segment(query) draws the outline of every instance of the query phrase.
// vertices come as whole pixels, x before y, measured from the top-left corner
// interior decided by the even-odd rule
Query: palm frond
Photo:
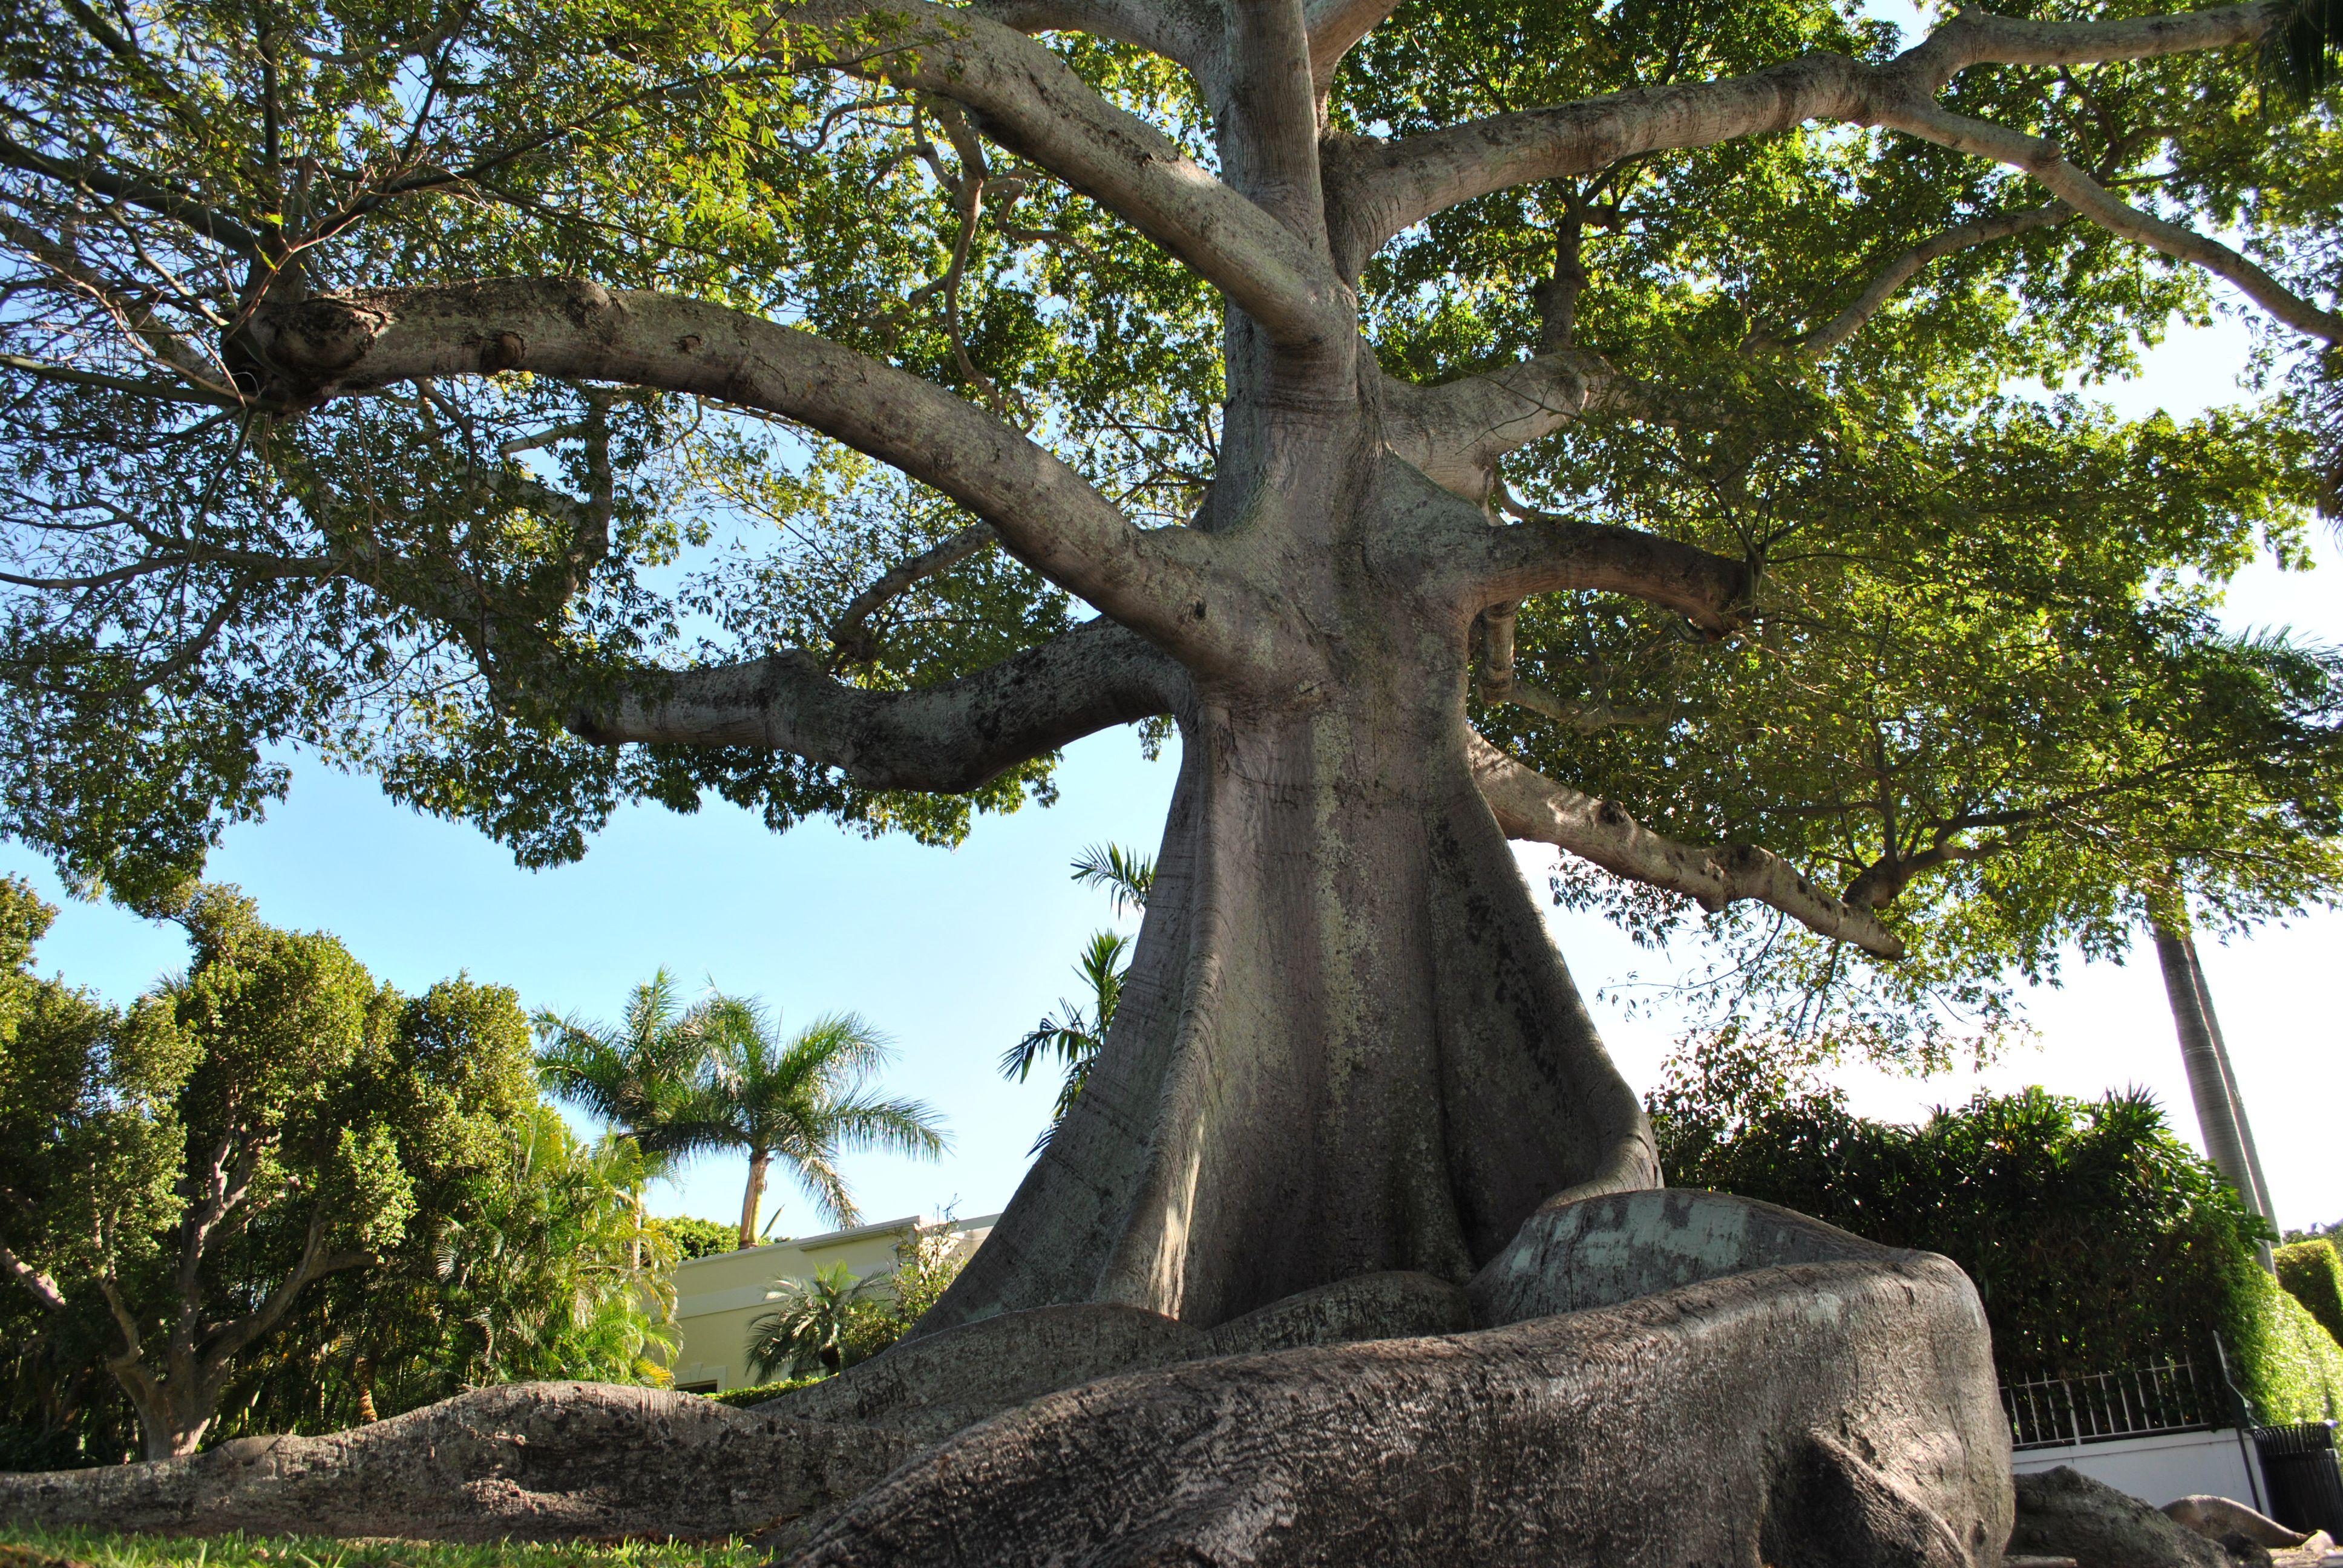
[[[1072,862],[1072,879],[1085,886],[1103,888],[1111,892],[1118,913],[1144,910],[1151,887],[1155,870],[1153,859],[1121,845],[1111,842],[1085,848]]]
[[[2264,80],[2292,103],[2306,106],[2343,79],[2343,0],[2298,0],[2288,14],[2262,37],[2260,65]]]

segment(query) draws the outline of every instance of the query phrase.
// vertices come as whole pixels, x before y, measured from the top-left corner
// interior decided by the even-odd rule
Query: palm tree
[[[663,967],[630,994],[622,1024],[616,1027],[540,1011],[533,1020],[541,1043],[538,1058],[539,1080],[546,1091],[632,1138],[655,1171],[696,1141],[685,1121],[705,1078],[710,1046],[706,1023],[707,1004],[686,1010],[679,1000],[674,977]]]
[[[1004,1052],[1000,1064],[1002,1074],[1022,1083],[1043,1056],[1054,1054],[1061,1062],[1063,1074],[1050,1121],[1033,1141],[1031,1153],[1043,1149],[1079,1096],[1116,1012],[1123,977],[1124,956],[1133,939],[1107,930],[1095,931],[1077,963],[1077,971],[1089,986],[1092,999],[1089,1010],[1061,998],[1058,1012],[1045,1015],[1039,1024]]]
[[[753,1247],[769,1166],[778,1158],[793,1174],[824,1218],[836,1226],[853,1224],[860,1217],[835,1161],[844,1151],[874,1149],[933,1159],[949,1146],[934,1111],[918,1101],[880,1098],[864,1086],[890,1056],[884,1037],[855,1013],[828,1015],[787,1040],[757,1000],[717,996],[693,1010],[710,1047],[706,1081],[678,1124],[690,1150],[733,1148],[747,1152],[749,1166],[739,1232],[740,1247]]]
[[[685,1010],[679,1000],[674,977],[663,966],[629,995],[622,1023],[617,1027],[539,1011],[533,1021],[541,1043],[537,1060],[540,1084],[548,1094],[599,1120],[607,1127],[632,1140],[640,1154],[640,1176],[631,1194],[639,1221],[642,1219],[644,1181],[661,1175],[698,1141],[688,1119],[705,1078],[709,1050],[702,1007]]]
[[[1095,931],[1077,962],[1077,971],[1091,990],[1090,1010],[1061,998],[1058,1012],[1045,1015],[1039,1024],[1003,1053],[999,1066],[1004,1076],[1022,1083],[1043,1055],[1057,1055],[1063,1075],[1050,1121],[1033,1141],[1030,1153],[1043,1150],[1081,1091],[1117,1010],[1131,938],[1108,930]],[[1072,880],[1110,890],[1117,914],[1143,910],[1153,884],[1153,859],[1117,843],[1087,847],[1072,863]]]
[[[817,1271],[810,1281],[777,1280],[775,1306],[751,1322],[747,1350],[753,1379],[760,1382],[781,1377],[798,1376],[817,1367],[825,1373],[837,1373],[847,1362],[853,1329],[858,1320],[877,1307],[868,1296],[885,1278],[876,1275],[857,1281],[842,1262]]]

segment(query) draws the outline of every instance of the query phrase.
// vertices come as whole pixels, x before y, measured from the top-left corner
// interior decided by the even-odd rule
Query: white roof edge
[[[772,1241],[753,1248],[710,1253],[699,1258],[679,1261],[676,1267],[679,1270],[699,1264],[737,1258],[747,1252],[789,1248],[805,1251],[841,1245],[879,1235],[894,1233],[931,1222],[916,1214],[806,1237]],[[954,1229],[963,1232],[990,1225],[1002,1216],[998,1212],[950,1221]]]

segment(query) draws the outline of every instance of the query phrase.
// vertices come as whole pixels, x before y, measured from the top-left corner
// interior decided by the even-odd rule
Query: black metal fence
[[[2132,1367],[2107,1372],[2004,1383],[2000,1392],[2017,1450],[2082,1443],[2167,1432],[2208,1430],[2229,1422],[2217,1382],[2199,1373],[2193,1362],[2182,1360]]]

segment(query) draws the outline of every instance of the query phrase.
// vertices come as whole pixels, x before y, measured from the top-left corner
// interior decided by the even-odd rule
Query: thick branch
[[[811,654],[791,648],[749,663],[679,672],[645,674],[617,703],[573,717],[569,726],[581,737],[600,744],[640,743],[776,748],[840,769],[865,787],[948,791],[970,790],[1014,765],[1100,729],[1166,712],[1174,707],[1185,679],[1177,663],[1124,628],[1098,619],[975,675],[936,688],[892,692],[864,690],[834,680]]]
[[[1312,46],[1302,0],[1233,0],[1224,7],[1228,25],[1223,101],[1215,105],[1221,125],[1220,144],[1224,167],[1233,186],[1308,242],[1313,256],[1323,256],[1326,238]]]
[[[1334,73],[1346,53],[1397,8],[1397,0],[1312,0],[1305,9],[1311,66],[1315,91],[1322,99],[1330,91]]]
[[[1719,636],[1743,623],[1753,583],[1746,563],[1633,528],[1584,523],[1540,513],[1513,524],[1493,527],[1459,539],[1453,568],[1469,578],[1483,604],[1558,590],[1614,591],[1674,610],[1702,629]]]
[[[1600,356],[1564,350],[1484,374],[1427,387],[1386,377],[1382,383],[1384,439],[1389,449],[1445,488],[1477,503],[1487,500],[1496,463],[1504,454],[1552,434],[1576,420],[1615,383],[1615,375]]]
[[[1891,855],[1884,857],[1850,881],[1844,893],[1845,901],[1858,907],[1875,910],[1888,907],[1912,881],[1926,871],[1953,863],[1985,859],[2015,849],[2026,834],[2022,828],[1984,843],[1966,844],[1946,841],[1907,856]]]
[[[799,420],[944,492],[993,526],[1011,552],[1053,581],[1204,667],[1239,626],[1249,596],[1209,570],[1210,540],[1183,528],[1142,532],[1068,466],[994,417],[940,388],[811,335],[731,309],[654,293],[610,291],[576,280],[510,280],[314,299],[263,310],[252,322],[252,350],[270,373],[274,394],[300,404],[425,377],[520,370],[697,394]],[[1209,599],[1218,614],[1209,621],[1195,609]]]
[[[1395,141],[1357,140],[1330,150],[1330,187],[1342,227],[1337,252],[1347,274],[1397,233],[1450,206],[1512,186],[1592,172],[1615,160],[1655,150],[1696,147],[1779,130],[1813,119],[1882,124],[1885,110],[1926,106],[1960,71],[1983,63],[2079,64],[2196,52],[2256,42],[2291,10],[2290,0],[2258,0],[2196,13],[2104,22],[2028,22],[1970,9],[1895,61],[1875,67],[1834,54],[1816,53],[1731,79],[1651,87],[1556,106],[1499,116]]]
[[[1158,129],[1106,102],[1051,52],[1017,30],[970,11],[910,0],[830,0],[799,15],[833,34],[840,50],[860,55],[861,63],[845,68],[954,100],[970,109],[989,136],[1121,215],[1214,285],[1282,347],[1312,347],[1342,339],[1355,330],[1355,305],[1327,263],[1302,235],[1202,168]],[[860,27],[905,28],[875,50]],[[1310,196],[1316,197],[1315,156],[1312,156]]]
[[[61,1313],[66,1311],[68,1303],[52,1277],[25,1261],[4,1243],[0,1243],[0,1270],[25,1288],[40,1306],[50,1312]]]
[[[2202,268],[2228,281],[2269,313],[2298,330],[2330,343],[2343,343],[2343,315],[2320,308],[2229,247],[2195,231],[2148,215],[2117,198],[2045,139],[1953,113],[1928,100],[1887,106],[1878,122],[1972,156],[1991,158],[2024,171],[2078,213],[2109,231]]]
[[[322,1211],[313,1215],[303,1254],[295,1267],[253,1312],[216,1327],[202,1345],[203,1371],[215,1376],[231,1359],[258,1339],[274,1330],[284,1319],[302,1292],[324,1276],[373,1263],[373,1254],[357,1249],[328,1253],[323,1246],[328,1221]]]
[[[2055,225],[2074,215],[2076,207],[2063,200],[2020,211],[1996,215],[1949,228],[1899,256],[1872,279],[1858,297],[1828,323],[1800,339],[1799,348],[1810,357],[1821,357],[1843,344],[1929,264],[1949,255]]]
[[[1002,25],[1029,35],[1060,31],[1079,32],[1131,44],[1196,71],[1202,69],[1213,55],[1216,19],[1206,17],[1202,8],[1176,0],[982,0],[971,9]]]
[[[1849,941],[1884,959],[1904,957],[1904,944],[1869,911],[1856,908],[1817,887],[1781,859],[1755,846],[1693,847],[1651,833],[1622,808],[1549,780],[1473,734],[1468,739],[1476,781],[1503,831],[1511,838],[1554,844],[1623,877],[1688,895],[1711,911],[1746,899],[1773,906],[1825,938]]]

